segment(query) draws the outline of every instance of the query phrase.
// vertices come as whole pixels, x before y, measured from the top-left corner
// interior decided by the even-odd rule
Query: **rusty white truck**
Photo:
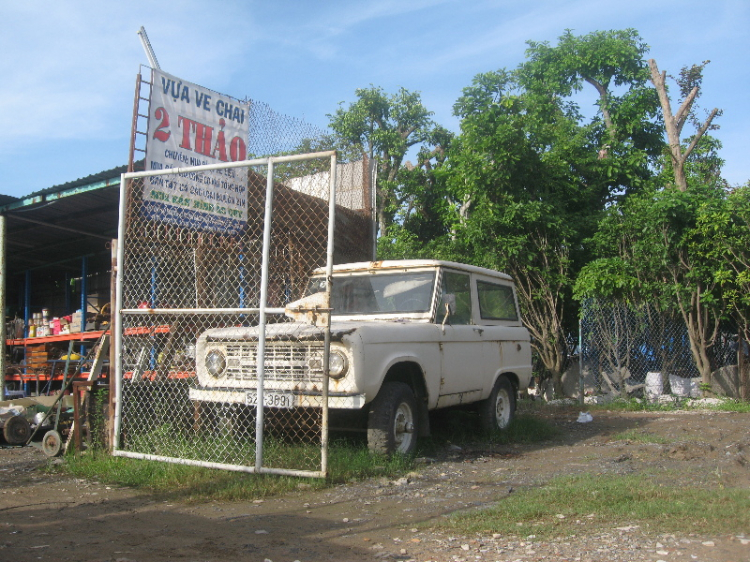
[[[514,283],[508,275],[480,267],[439,260],[398,260],[334,265],[329,303],[326,299],[327,278],[323,269],[313,272],[306,297],[286,306],[287,321],[267,324],[264,332],[263,407],[283,409],[313,408],[321,406],[326,381],[331,428],[340,417],[351,427],[358,418],[367,432],[369,449],[383,453],[413,454],[418,436],[429,434],[429,411],[468,404],[478,410],[483,428],[489,430],[504,429],[514,417],[518,391],[528,387],[532,374],[529,334],[521,320]],[[255,327],[210,328],[199,336],[196,347],[197,385],[189,391],[194,401],[241,404],[252,407],[257,405],[259,328]],[[330,310],[330,349],[325,373],[325,331]]]

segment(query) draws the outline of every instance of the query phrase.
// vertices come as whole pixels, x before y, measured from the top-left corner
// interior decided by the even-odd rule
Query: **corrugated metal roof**
[[[117,178],[119,182],[119,176],[127,171],[127,165],[123,165],[87,176],[79,179],[45,189],[29,194],[26,198],[30,198],[42,195],[52,194],[71,190],[75,188],[100,183],[109,179]]]
[[[80,272],[81,260],[85,255],[89,261],[89,270],[107,271],[112,262],[108,241],[117,237],[118,221],[120,175],[127,170],[127,166],[120,166],[69,182],[32,193],[0,204],[0,211],[6,218],[6,269],[10,277],[22,275],[27,271],[42,270],[53,268]]]
[[[0,207],[15,201],[18,201],[19,198],[13,196],[0,194]]]

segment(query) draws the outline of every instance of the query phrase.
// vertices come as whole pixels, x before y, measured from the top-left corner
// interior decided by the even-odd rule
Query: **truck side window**
[[[480,315],[482,319],[495,320],[510,320],[514,321],[518,320],[518,316],[512,287],[507,285],[501,285],[482,281],[478,281],[477,286]]]
[[[470,275],[446,270],[443,272],[441,296],[447,294],[454,294],[456,303],[454,312],[449,316],[448,323],[455,325],[472,323],[472,313],[470,283]],[[442,322],[444,310],[440,310],[436,316],[436,321]]]

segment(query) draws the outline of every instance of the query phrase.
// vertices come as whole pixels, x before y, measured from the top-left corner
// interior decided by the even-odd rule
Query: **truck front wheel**
[[[396,453],[407,455],[412,454],[415,450],[418,432],[418,420],[416,398],[408,385],[398,382],[389,382],[384,384],[370,406],[368,420],[368,448],[374,452],[389,455]]]
[[[489,398],[479,403],[479,410],[482,428],[486,431],[495,431],[505,429],[513,419],[515,414],[516,403],[514,390],[512,384],[508,378],[504,376],[500,376],[496,381]]]

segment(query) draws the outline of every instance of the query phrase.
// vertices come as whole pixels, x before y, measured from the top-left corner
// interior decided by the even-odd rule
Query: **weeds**
[[[672,442],[671,440],[658,436],[652,434],[644,430],[631,429],[624,432],[617,434],[612,437],[613,440],[623,440],[646,444],[667,444]]]
[[[479,442],[483,444],[504,445],[515,443],[537,443],[551,440],[558,436],[559,432],[554,426],[537,416],[525,412],[518,414],[505,430],[493,432],[487,434],[480,432],[477,413],[469,410],[448,410],[436,412],[432,419],[432,436],[419,442],[419,453],[428,456],[435,454],[447,445],[456,444],[467,446]]]
[[[414,469],[414,458],[395,455],[390,458],[372,454],[367,448],[362,434],[348,437],[331,436],[328,455],[329,475],[326,480],[226,471],[193,466],[111,456],[100,450],[89,450],[84,455],[67,455],[65,464],[58,468],[80,477],[96,480],[109,484],[143,489],[161,495],[189,500],[205,499],[228,500],[247,500],[282,494],[301,487],[318,489],[331,485],[378,476],[394,478]],[[540,442],[554,438],[559,432],[548,423],[531,415],[519,415],[505,431],[484,435],[478,432],[478,421],[474,412],[452,411],[437,420],[431,438],[420,441],[418,456],[426,456],[438,453],[451,443],[502,444]],[[232,438],[225,434],[191,439],[181,434],[170,424],[163,424],[153,431],[131,438],[130,448],[143,453],[169,457],[201,459],[220,463],[241,454],[247,466],[254,466],[255,448],[251,439]],[[267,439],[264,443],[264,465],[279,468],[296,468],[307,465],[313,471],[320,460],[319,444],[292,443],[277,439]]]
[[[639,398],[618,398],[612,401],[602,404],[586,404],[585,407],[593,411],[602,410],[619,411],[636,411],[665,412],[697,408],[709,410],[738,412],[741,413],[750,413],[750,402],[745,402],[727,398],[721,399],[715,404],[684,398],[680,399],[676,398],[672,401],[666,402],[652,402]]]
[[[540,538],[581,533],[588,527],[600,528],[621,525],[639,525],[654,533],[681,532],[708,534],[744,532],[750,527],[750,490],[711,490],[687,487],[669,487],[652,483],[642,476],[590,475],[579,475],[554,479],[540,488],[520,490],[499,502],[492,508],[455,514],[439,525],[457,533],[497,533],[517,536],[533,534]]]
[[[349,441],[333,441],[329,449],[329,460],[330,474],[328,480],[228,471],[187,465],[112,456],[103,451],[91,450],[81,455],[68,455],[61,469],[77,476],[113,485],[142,489],[162,496],[189,501],[208,499],[231,501],[256,499],[279,495],[299,488],[318,489],[334,484],[376,476],[395,477],[413,469],[413,459],[398,455],[388,458],[370,454],[366,448],[356,447]],[[287,446],[286,460],[293,463],[295,455],[301,455],[298,447]]]

